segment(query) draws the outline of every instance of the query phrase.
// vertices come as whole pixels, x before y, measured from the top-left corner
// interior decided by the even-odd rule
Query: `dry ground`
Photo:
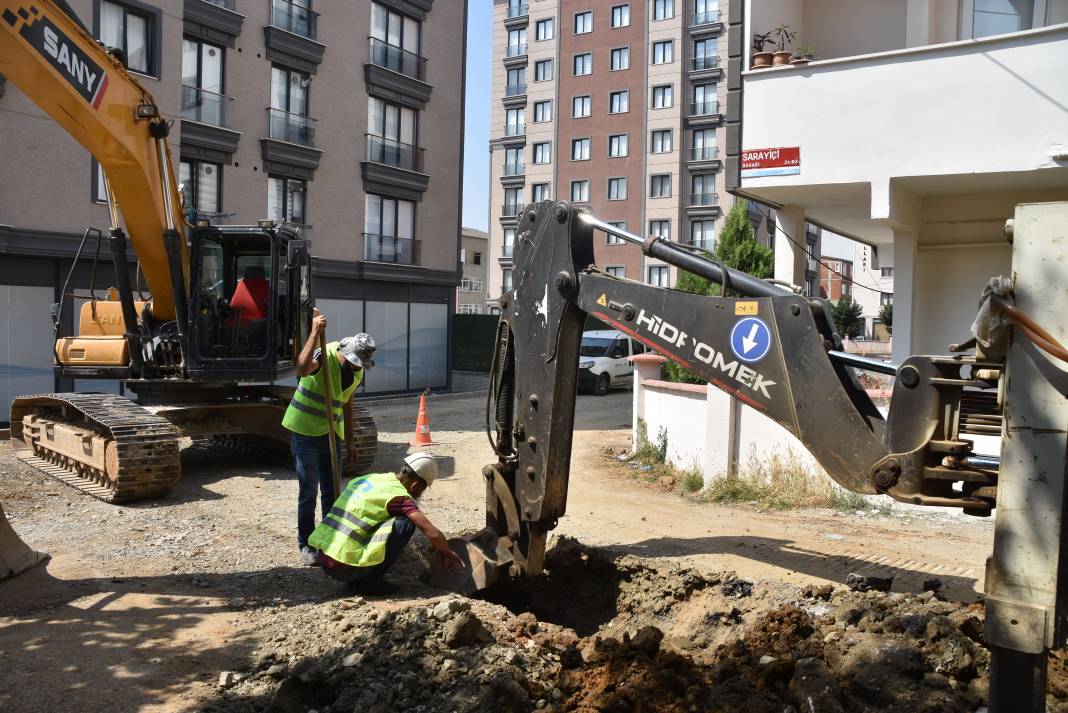
[[[295,484],[292,471],[204,452],[186,454],[182,481],[170,500],[120,507],[102,504],[22,465],[0,444],[0,499],[18,533],[32,546],[53,553],[49,565],[0,585],[0,711],[186,711],[217,695],[219,672],[244,670],[265,646],[260,614],[337,599],[344,593],[315,570],[298,567],[295,549]],[[969,601],[982,586],[983,563],[991,544],[992,524],[985,521],[938,518],[880,518],[822,511],[762,512],[754,509],[693,503],[632,481],[629,469],[602,456],[605,448],[624,446],[629,438],[631,392],[618,390],[603,398],[583,396],[579,399],[568,512],[556,532],[611,550],[712,571],[734,570],[749,580],[779,580],[799,585],[844,582],[847,573],[887,571],[895,574],[897,591],[918,591],[923,577],[939,577],[949,597]],[[483,424],[484,395],[437,397],[430,402],[431,423],[443,476],[424,498],[423,509],[448,534],[481,528],[483,515],[481,466],[491,459]],[[405,399],[372,404],[382,437],[378,467],[393,469],[407,450],[416,414],[415,400]],[[414,556],[405,556],[392,574],[394,592],[369,599],[378,610],[392,610],[437,594],[420,581],[421,565]]]

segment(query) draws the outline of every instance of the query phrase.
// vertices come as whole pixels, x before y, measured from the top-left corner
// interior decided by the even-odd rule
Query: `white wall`
[[[655,444],[661,429],[665,428],[668,433],[668,446],[667,461],[681,469],[702,468],[705,461],[705,440],[703,430],[706,418],[706,394],[702,391],[679,391],[651,386],[645,390],[643,417],[645,421],[649,440]]]

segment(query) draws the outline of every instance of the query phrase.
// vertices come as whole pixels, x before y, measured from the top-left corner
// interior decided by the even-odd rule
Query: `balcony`
[[[718,55],[713,55],[711,56],[695,57],[691,59],[691,72],[699,72],[719,69],[720,59]]]
[[[476,293],[480,293],[484,291],[483,284],[483,280],[479,278],[469,278],[465,277],[461,279],[460,292]]]
[[[417,265],[419,258],[419,241],[413,239],[370,233],[363,233],[363,260],[368,261],[407,265]]]
[[[268,108],[269,124],[268,138],[280,141],[284,141],[308,147],[314,147],[315,129],[317,122],[309,117],[303,115],[287,112],[280,109]]]
[[[230,10],[235,10],[235,0],[203,0],[203,2],[214,5]]]
[[[525,165],[521,162],[515,162],[509,163],[505,162],[503,176],[520,176],[524,174]]]
[[[710,116],[719,114],[719,107],[718,100],[708,100],[700,102],[694,102],[690,104],[690,111],[689,116],[694,117],[699,117]]]
[[[272,0],[270,22],[272,26],[303,37],[314,40],[317,38],[317,25],[318,13],[291,0]]]
[[[518,97],[526,95],[527,87],[526,83],[519,83],[515,84],[506,85],[505,92],[505,97]]]
[[[376,38],[369,36],[370,50],[370,60],[371,64],[387,69],[417,80],[425,81],[426,71],[426,59],[416,54]]]
[[[183,33],[190,37],[233,47],[236,39],[241,33],[245,16],[236,12],[235,0],[184,0],[182,17]]]
[[[367,145],[367,160],[373,162],[404,169],[419,172],[423,171],[423,161],[424,149],[390,138],[374,134],[365,134]]]
[[[718,193],[714,192],[708,192],[706,193],[691,193],[689,205],[697,207],[707,207],[717,205],[718,201]]]
[[[527,53],[527,43],[519,43],[517,44],[510,44],[506,46],[506,58],[515,58],[525,56]]]
[[[505,137],[519,137],[525,135],[525,123],[514,123],[505,125]]]
[[[696,28],[703,27],[720,23],[720,11],[717,9],[715,10],[697,13],[691,16],[690,28]]]
[[[513,19],[528,16],[528,3],[517,3],[515,4],[510,4],[507,9],[507,19]]]
[[[716,247],[714,239],[692,239],[687,242],[689,246],[709,252],[714,252]]]
[[[229,114],[233,99],[225,95],[190,86],[182,85],[182,116],[184,120],[194,121],[219,127],[229,127]]]
[[[692,147],[689,152],[688,161],[709,161],[718,160],[719,155],[718,146],[703,146],[701,147]]]
[[[502,205],[500,214],[502,218],[516,218],[523,209],[524,205],[519,203],[507,203]]]
[[[511,243],[503,243],[501,251],[501,258],[511,259],[513,257],[514,245]]]

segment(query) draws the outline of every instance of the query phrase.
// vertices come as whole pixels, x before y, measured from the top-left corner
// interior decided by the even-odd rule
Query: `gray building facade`
[[[366,378],[367,392],[396,392],[448,386],[450,323],[461,278],[460,231],[466,0],[383,0],[327,3],[320,0],[68,0],[84,25],[106,44],[125,49],[128,65],[174,125],[170,138],[189,217],[224,224],[248,224],[266,218],[304,225],[312,242],[317,303],[330,319],[330,338],[367,330],[379,344],[376,370]],[[57,301],[84,228],[109,226],[99,170],[89,154],[9,82],[0,89],[0,128],[5,138],[0,185],[0,414],[14,395],[56,389],[118,389],[118,384],[74,384],[53,378],[49,362],[53,338],[48,306]],[[81,300],[88,296],[89,259],[74,274],[78,297],[67,305],[64,331],[69,333]],[[97,271],[97,291],[113,282],[109,260]]]

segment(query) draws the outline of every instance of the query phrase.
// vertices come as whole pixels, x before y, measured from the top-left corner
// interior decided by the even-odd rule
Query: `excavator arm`
[[[94,156],[106,175],[112,206],[112,228],[118,228],[117,202],[152,296],[150,314],[159,321],[175,320],[176,286],[187,291],[189,255],[185,240],[179,192],[166,139],[169,129],[153,98],[123,66],[121,62],[95,40],[62,0],[0,0],[0,72]],[[180,279],[172,281],[172,267],[180,266]],[[168,242],[175,255],[168,255]]]
[[[498,460],[483,470],[487,483],[487,528],[460,549],[472,567],[466,581],[438,579],[443,585],[464,591],[478,590],[502,575],[535,575],[541,572],[546,537],[566,511],[580,343],[587,315],[592,314],[770,418],[792,433],[841,487],[860,494],[885,494],[901,501],[924,505],[959,507],[974,515],[988,515],[996,500],[997,460],[975,457],[962,433],[1001,426],[996,389],[1001,363],[967,356],[913,357],[899,367],[842,352],[826,300],[808,297],[723,266],[704,255],[659,238],[644,239],[612,226],[569,204],[547,202],[530,206],[519,216],[514,262],[515,289],[503,295],[489,398],[487,431]],[[595,229],[641,245],[644,253],[723,285],[725,293],[742,297],[712,297],[666,289],[603,274],[592,265]],[[856,379],[856,369],[897,375],[887,421]]]

